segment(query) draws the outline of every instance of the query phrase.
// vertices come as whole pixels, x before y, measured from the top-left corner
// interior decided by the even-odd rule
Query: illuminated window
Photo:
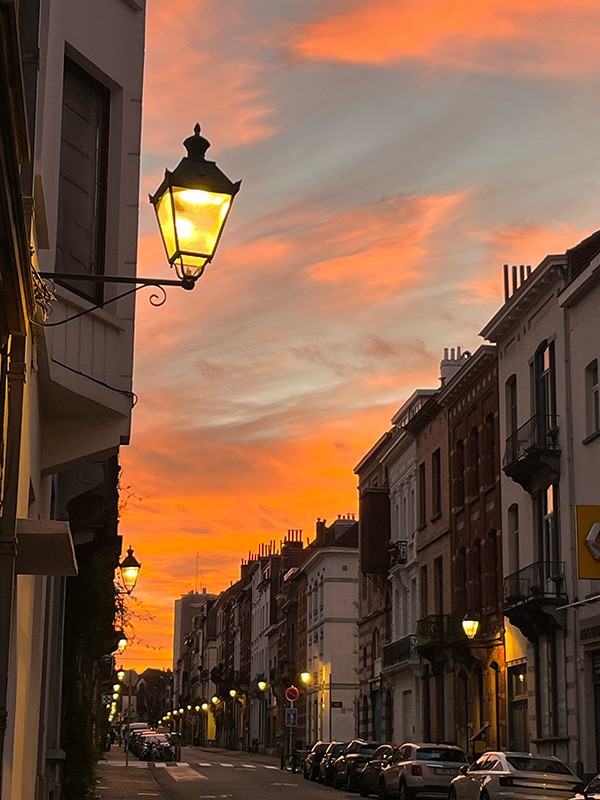
[[[585,374],[586,412],[587,430],[587,435],[591,435],[600,431],[600,411],[598,373],[598,362],[596,358],[586,367]]]

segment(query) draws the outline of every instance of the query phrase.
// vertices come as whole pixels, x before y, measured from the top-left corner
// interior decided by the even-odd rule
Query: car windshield
[[[546,773],[568,775],[572,774],[568,767],[558,760],[547,759],[535,757],[517,756],[507,756],[507,761],[515,770],[527,772]]]
[[[364,744],[366,745],[361,745],[358,752],[363,755],[371,755],[375,753],[379,746],[378,744]]]
[[[445,762],[458,763],[467,763],[467,759],[465,755],[461,750],[448,748],[435,748],[419,748],[417,751],[417,760],[423,761],[426,760],[437,760]]]
[[[321,743],[317,745],[316,745],[314,749],[314,752],[319,754],[324,753],[327,749],[329,745],[329,743]]]
[[[338,743],[332,748],[331,753],[333,755],[338,755],[347,748],[347,743]]]

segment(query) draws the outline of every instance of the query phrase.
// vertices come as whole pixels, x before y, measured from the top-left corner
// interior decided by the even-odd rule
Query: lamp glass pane
[[[175,212],[177,236],[180,252],[196,254],[208,258],[212,257],[231,204],[231,195],[195,189],[189,189],[178,187],[172,187]],[[184,256],[184,263],[188,264],[188,259]]]
[[[121,569],[121,572],[123,583],[127,591],[132,591],[136,584],[138,576],[139,571],[139,567],[135,567],[126,567]]]
[[[163,238],[168,260],[171,262],[175,255],[177,248],[170,191],[166,190],[155,206],[159,225]]]

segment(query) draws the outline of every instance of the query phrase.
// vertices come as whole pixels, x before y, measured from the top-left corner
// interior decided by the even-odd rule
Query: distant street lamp
[[[462,627],[465,634],[471,641],[476,637],[480,624],[479,615],[475,613],[467,613],[462,621]]]
[[[141,565],[134,556],[132,547],[130,546],[127,551],[127,555],[118,566],[125,591],[129,594],[132,593],[136,585]]]
[[[300,677],[303,684],[308,685],[311,681],[312,676],[310,672],[306,670],[305,670],[300,673]]]
[[[267,688],[267,683],[263,680],[259,680],[257,684],[258,689],[262,692],[264,692]]]

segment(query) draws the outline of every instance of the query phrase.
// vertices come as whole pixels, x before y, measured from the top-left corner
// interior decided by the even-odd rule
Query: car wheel
[[[379,800],[388,800],[387,790],[386,789],[385,783],[382,779],[379,783],[378,788],[378,794]]]
[[[343,782],[339,777],[336,769],[333,776],[332,785],[337,789],[341,789],[342,787]]]
[[[347,783],[347,788],[348,792],[353,793],[357,791],[357,782],[356,778],[353,778],[351,773],[348,774]]]
[[[410,800],[412,793],[410,793],[405,780],[401,780],[399,786],[399,800]]]
[[[457,800],[457,796],[454,787],[451,787],[449,791],[449,800]]]
[[[483,790],[480,795],[480,800],[490,800],[487,790]]]
[[[369,792],[366,786],[365,782],[364,777],[360,779],[359,788],[359,793],[361,797],[367,797],[369,796]]]

